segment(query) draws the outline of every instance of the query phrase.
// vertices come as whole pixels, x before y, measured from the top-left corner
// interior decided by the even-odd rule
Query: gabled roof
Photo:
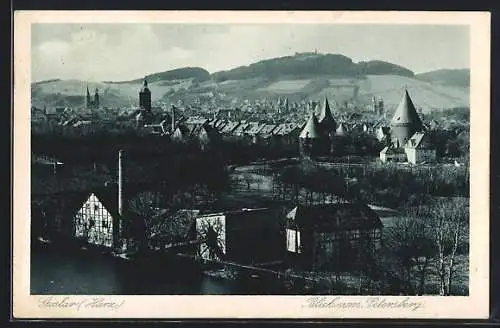
[[[299,138],[305,139],[306,138],[320,138],[319,128],[319,124],[316,117],[312,112],[305,126],[301,132],[299,136]]]
[[[65,197],[66,209],[68,214],[72,216],[76,214],[83,205],[89,198],[93,193],[97,198],[104,206],[109,213],[114,217],[118,217],[118,194],[116,188],[97,188],[87,192],[83,192],[73,193],[70,197]]]
[[[190,118],[189,116],[185,122],[187,124],[192,124],[201,125],[207,123],[209,120],[203,117],[195,116],[191,116]]]
[[[423,148],[429,145],[430,142],[427,134],[423,132],[417,132],[413,134],[413,135],[407,142],[405,145],[406,148]]]
[[[233,131],[233,133],[242,133],[246,131],[251,127],[251,123],[247,122],[243,122],[237,126]]]
[[[407,90],[405,89],[403,96],[399,104],[391,121],[391,124],[407,124],[415,126],[415,128],[419,128],[422,126],[422,122],[409,95]]]
[[[248,124],[250,125],[249,126],[245,132],[247,134],[254,135],[258,134],[265,125],[266,124],[261,124],[257,122],[252,122]]]
[[[303,205],[299,205],[289,212],[286,216],[290,224],[295,225],[299,228],[308,227],[313,227],[323,231],[335,231],[342,230],[363,229],[382,228],[382,222],[376,213],[368,205],[361,203],[339,203],[337,204],[311,205],[307,206]]]
[[[262,128],[259,133],[263,135],[265,135],[272,134],[272,133],[278,126],[275,124],[265,124]]]
[[[386,154],[406,154],[403,148],[394,146],[392,143],[390,145],[385,147],[381,152],[381,153]]]
[[[231,133],[241,124],[238,122],[234,122],[236,121],[231,122],[230,120],[222,129],[221,132],[224,133]]]

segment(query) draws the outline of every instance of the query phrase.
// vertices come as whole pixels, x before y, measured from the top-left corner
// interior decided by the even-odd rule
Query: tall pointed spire
[[[399,104],[391,121],[391,127],[394,133],[394,135],[398,140],[401,145],[404,145],[405,143],[414,133],[423,129],[423,124],[409,95],[406,85],[404,88],[403,95]]]
[[[94,103],[93,103],[95,108],[99,108],[100,102],[98,91],[98,88],[95,89],[94,99]]]
[[[86,108],[90,108],[92,103],[91,96],[89,90],[88,84],[87,82],[86,91]]]
[[[336,129],[336,123],[331,112],[331,111],[327,97],[325,96],[324,102],[320,113],[319,119],[319,123],[324,132],[328,134]]]

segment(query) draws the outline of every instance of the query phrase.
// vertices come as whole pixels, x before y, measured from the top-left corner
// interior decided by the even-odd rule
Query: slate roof
[[[305,126],[299,136],[299,138],[303,139],[308,138],[320,138],[319,125],[319,124],[316,117],[312,112]]]
[[[329,105],[328,100],[325,96],[325,98],[319,117],[319,123],[325,127],[326,128],[335,128],[336,124],[336,123],[331,112],[330,106]]]
[[[370,207],[365,204],[359,203],[340,203],[336,204],[312,205],[308,206],[300,205],[291,210],[286,216],[290,225],[296,226],[300,229],[313,227],[315,230],[326,231],[336,231],[358,229],[365,229],[382,228],[383,224],[377,214]]]
[[[262,128],[259,133],[262,135],[268,135],[272,134],[272,133],[277,127],[277,125],[275,124],[265,124]]]
[[[416,132],[407,142],[405,146],[405,147],[410,148],[425,148],[431,145],[428,137],[428,135],[423,132]]]
[[[229,121],[222,129],[221,132],[224,133],[232,133],[240,124],[241,123],[232,121],[234,122]]]
[[[417,129],[422,127],[422,122],[409,95],[407,90],[405,89],[404,93],[400,102],[391,121],[391,125],[406,124],[413,125]]]
[[[233,131],[233,133],[237,134],[241,134],[245,132],[250,127],[250,123],[240,123]]]
[[[406,154],[403,148],[394,146],[391,142],[391,144],[390,146],[386,146],[381,152],[381,153],[388,154]]]
[[[255,135],[259,133],[265,125],[266,124],[261,124],[256,122],[253,122],[249,123],[249,128],[244,132],[247,134],[251,135]]]

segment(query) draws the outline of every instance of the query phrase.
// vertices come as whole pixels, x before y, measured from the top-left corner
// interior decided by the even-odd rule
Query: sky
[[[211,73],[253,63],[264,59],[292,55],[296,52],[317,51],[321,53],[341,54],[351,58],[355,62],[370,60],[382,60],[403,66],[417,73],[446,68],[469,68],[469,31],[467,26],[433,25],[367,25],[299,24],[294,25],[190,24],[117,24],[53,24],[33,24],[31,34],[31,73],[33,82],[56,78],[95,81],[121,81],[141,78],[149,74],[184,67],[202,67]]]

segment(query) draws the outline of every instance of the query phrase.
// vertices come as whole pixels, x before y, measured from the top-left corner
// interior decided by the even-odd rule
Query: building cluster
[[[335,140],[342,137],[355,130],[373,135],[380,141],[386,144],[380,153],[380,160],[385,163],[390,161],[416,164],[435,161],[436,157],[436,150],[430,139],[427,129],[423,123],[406,89],[389,125],[385,124],[384,119],[372,124],[365,122],[359,122],[349,125],[344,122],[337,123],[333,115],[326,97],[318,117],[312,110],[299,136],[300,150],[302,157],[314,157],[323,156],[329,153],[335,153]],[[374,111],[381,115],[385,113],[382,100],[374,98]]]
[[[171,105],[170,110],[153,107],[148,83],[145,79],[143,85],[139,92],[139,107],[133,115],[134,123],[130,121],[130,114],[125,117],[125,121],[112,120],[102,113],[100,97],[97,88],[92,98],[87,86],[86,103],[86,115],[72,116],[71,108],[40,109],[32,108],[32,128],[35,132],[41,129],[49,129],[56,125],[75,133],[84,134],[91,134],[100,129],[112,128],[113,124],[121,123],[135,127],[142,133],[159,135],[167,137],[172,141],[181,142],[197,141],[203,149],[221,140],[238,139],[250,144],[268,145],[273,144],[284,144],[298,147],[302,156],[313,158],[337,153],[335,147],[343,137],[353,134],[367,134],[375,137],[386,145],[380,153],[380,160],[384,162],[395,161],[415,164],[434,161],[436,155],[436,151],[429,139],[429,135],[406,89],[391,121],[387,124],[385,118],[386,112],[383,99],[379,97],[372,97],[372,111],[377,119],[375,121],[363,120],[363,115],[356,112],[338,112],[334,117],[327,97],[321,105],[317,102],[304,102],[308,116],[306,121],[298,116],[300,104],[296,103],[290,104],[288,98],[279,98],[272,107],[264,101],[262,111],[258,102],[256,110],[248,101],[235,109],[221,109],[195,115],[191,111]],[[270,108],[272,113],[284,120],[266,119]],[[113,111],[111,110],[106,110],[108,117]],[[320,107],[319,114],[315,113],[317,107]]]
[[[169,114],[164,113],[159,115],[152,112],[151,107],[151,93],[147,86],[147,81],[144,81],[144,85],[139,94],[140,110],[136,117],[136,127],[148,133],[169,137],[171,141],[182,142],[196,141],[200,143],[202,147],[206,147],[219,141],[219,140],[238,139],[251,144],[269,144],[275,142],[279,142],[287,144],[296,144],[298,135],[302,125],[299,123],[274,123],[258,121],[236,120],[230,120],[231,115],[226,116],[220,111],[216,112],[212,117],[206,117],[198,115],[185,117],[173,104]],[[277,106],[278,111],[286,112],[289,110],[288,101],[286,97],[283,101],[280,99]]]
[[[288,209],[284,214],[279,208],[242,208],[222,210],[214,208],[182,209],[175,213],[164,210],[170,217],[161,217],[168,223],[164,226],[176,226],[170,239],[166,238],[162,243],[156,243],[155,247],[166,248],[174,244],[185,244],[193,256],[203,260],[239,263],[243,265],[255,265],[277,261],[288,263],[290,267],[306,271],[329,271],[354,269],[372,259],[381,246],[383,225],[377,214],[368,205],[346,201],[333,204],[320,204],[298,205]],[[82,193],[66,203],[64,217],[72,220],[62,220],[60,224],[71,237],[93,246],[102,247],[115,251],[132,251],[143,239],[145,232],[140,228],[145,219],[127,209],[127,199],[132,195],[123,191],[122,163],[123,157],[120,151],[118,169],[118,188],[106,187]],[[162,231],[162,235],[168,236],[171,231]]]
[[[418,114],[406,88],[403,96],[390,123],[390,129],[386,129],[385,133],[388,144],[380,153],[380,160],[385,163],[390,161],[399,162],[407,162],[413,164],[428,163],[436,160],[436,149],[431,140],[426,128]]]
[[[310,157],[312,158],[326,155],[332,152],[332,145],[335,138],[344,136],[348,133],[348,129],[346,123],[342,122],[338,124],[334,118],[327,98],[325,98],[318,118],[312,109],[305,125],[299,135],[299,143],[301,155],[305,157]],[[367,132],[368,127],[365,123],[361,128],[365,132]],[[358,129],[361,126],[355,125]]]

